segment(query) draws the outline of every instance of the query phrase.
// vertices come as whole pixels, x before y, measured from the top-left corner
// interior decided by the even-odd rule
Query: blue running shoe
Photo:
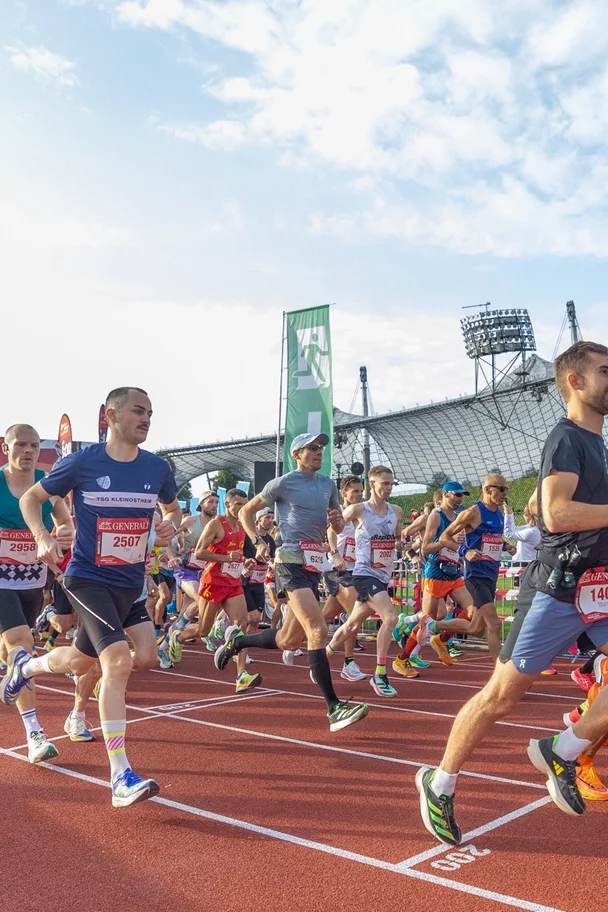
[[[26,686],[29,688],[28,680],[23,676],[22,669],[23,665],[31,658],[27,651],[20,647],[15,647],[8,653],[7,662],[7,670],[5,675],[0,683],[0,702],[9,705],[14,704],[18,698],[21,691]]]
[[[126,807],[152,797],[158,794],[160,789],[158,783],[152,779],[143,779],[136,774],[130,767],[125,772],[112,781],[112,805],[115,807]]]

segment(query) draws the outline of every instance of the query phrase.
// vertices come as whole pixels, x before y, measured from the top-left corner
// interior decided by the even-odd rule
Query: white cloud
[[[16,47],[5,46],[5,50],[9,53],[13,66],[20,71],[32,74],[40,81],[50,83],[59,88],[72,88],[79,85],[79,80],[76,71],[75,63],[51,51],[43,46],[23,46]]]
[[[183,140],[226,151],[248,144],[274,148],[283,168],[331,168],[344,175],[344,186],[358,180],[388,180],[397,188],[387,214],[359,207],[351,214],[326,210],[312,215],[311,228],[357,239],[366,234],[402,237],[410,243],[441,245],[464,252],[488,251],[497,255],[520,256],[528,252],[606,255],[604,242],[590,235],[604,234],[608,207],[607,184],[596,185],[594,198],[589,192],[589,175],[601,171],[608,141],[608,72],[602,69],[608,42],[608,8],[589,0],[514,0],[506,6],[487,0],[433,0],[405,3],[400,0],[310,0],[302,4],[279,0],[123,0],[116,5],[118,20],[136,27],[188,30],[246,55],[250,72],[222,70],[202,88],[225,106],[226,116],[209,123],[173,123],[169,115],[159,128]],[[397,206],[401,194],[408,204]]]

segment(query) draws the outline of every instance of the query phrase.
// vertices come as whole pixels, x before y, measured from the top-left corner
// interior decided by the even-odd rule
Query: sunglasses
[[[455,492],[451,491],[450,494],[457,497],[462,498],[465,496],[464,492]]]
[[[488,485],[485,487],[490,488],[494,488],[498,490],[502,493],[508,493],[509,489],[509,487],[508,486],[500,485],[495,485],[491,484],[493,485]]]
[[[323,445],[319,444],[312,443],[302,447],[302,449],[317,450],[321,451],[324,449]]]

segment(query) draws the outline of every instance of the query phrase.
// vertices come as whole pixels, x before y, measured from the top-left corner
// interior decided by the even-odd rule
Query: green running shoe
[[[453,796],[445,796],[437,797],[431,788],[430,784],[436,771],[422,766],[416,774],[415,783],[420,795],[420,806],[422,819],[426,829],[440,841],[449,846],[455,846],[460,844],[462,837],[461,832],[454,815],[453,804]]]

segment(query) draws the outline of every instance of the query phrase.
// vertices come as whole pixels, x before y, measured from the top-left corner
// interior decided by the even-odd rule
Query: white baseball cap
[[[291,443],[290,452],[293,457],[295,452],[308,445],[314,442],[318,442],[324,447],[329,444],[329,438],[326,434],[320,433],[322,434],[303,433],[295,437]]]

